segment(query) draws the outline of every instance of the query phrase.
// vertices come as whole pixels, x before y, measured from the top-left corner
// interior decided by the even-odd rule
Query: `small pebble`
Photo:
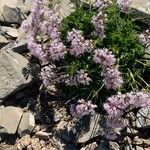
[[[46,143],[44,140],[42,140],[40,141],[41,147],[44,147]]]

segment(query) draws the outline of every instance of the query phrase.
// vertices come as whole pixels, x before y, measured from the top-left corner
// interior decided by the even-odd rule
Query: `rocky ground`
[[[79,121],[72,119],[70,115],[68,114],[63,101],[59,99],[60,98],[46,93],[47,94],[39,93],[40,83],[36,75],[39,70],[39,66],[34,62],[37,61],[31,58],[26,45],[26,34],[20,29],[21,23],[28,15],[31,9],[33,0],[0,0],[0,150],[74,150],[139,150],[150,150],[150,109],[140,109],[136,117],[132,112],[129,116],[132,124],[132,128],[127,127],[123,138],[115,141],[108,141],[100,135],[105,127],[105,117],[98,114],[90,117],[84,117]],[[136,0],[132,7],[137,15],[141,15],[146,14],[147,18],[143,20],[146,27],[150,24],[150,0],[145,0],[141,5],[140,1]],[[64,0],[61,4],[61,13],[63,17],[67,15],[74,10],[74,5],[68,0]]]

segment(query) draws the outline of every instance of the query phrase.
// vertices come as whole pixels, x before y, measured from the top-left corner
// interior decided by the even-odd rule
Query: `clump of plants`
[[[93,113],[95,108],[104,106],[104,108],[108,115],[107,127],[105,136],[113,139],[117,137],[115,129],[118,128],[122,129],[125,125],[124,123],[125,113],[128,109],[135,108],[145,107],[150,105],[149,94],[145,91],[141,91],[142,88],[148,89],[148,84],[143,80],[143,75],[147,67],[143,58],[145,54],[145,49],[150,39],[149,30],[139,36],[136,30],[137,28],[133,20],[129,15],[122,12],[123,11],[127,12],[129,10],[130,0],[120,0],[116,1],[104,0],[95,0],[94,4],[89,4],[89,7],[84,7],[83,3],[78,3],[77,9],[69,16],[63,19],[59,15],[59,6],[52,10],[50,10],[48,1],[44,0],[37,0],[28,19],[24,21],[22,26],[27,33],[27,41],[28,47],[32,55],[38,58],[41,66],[41,72],[40,77],[43,82],[43,86],[56,94],[60,88],[62,92],[66,93],[65,100],[75,99],[77,103],[71,104],[70,109],[72,116],[79,117]],[[107,132],[107,131],[109,131],[109,136]]]

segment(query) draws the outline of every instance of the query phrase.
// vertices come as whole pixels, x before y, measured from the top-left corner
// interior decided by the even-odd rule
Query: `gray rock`
[[[14,44],[12,50],[18,53],[22,53],[28,51],[27,48],[27,42],[26,38],[26,34],[20,27],[19,31],[19,35]]]
[[[127,134],[130,135],[137,135],[138,133],[138,131],[133,128],[129,127],[127,127]]]
[[[75,4],[70,1],[72,0],[62,0],[60,4],[60,13],[62,16],[63,17],[69,16],[71,13],[75,11]]]
[[[25,112],[22,117],[21,121],[18,128],[18,131],[17,131],[20,136],[21,137],[22,137],[27,134],[30,134],[33,130],[35,126],[35,120],[34,115],[30,112]]]
[[[12,1],[8,0],[0,0],[0,5],[1,3],[0,8],[0,21],[10,23],[15,23],[20,24],[22,21],[23,20],[21,11],[20,10],[20,6],[23,4],[23,0],[10,0]]]
[[[131,12],[130,13],[134,16],[140,18],[140,21],[142,21],[150,26],[150,0],[134,0],[131,5],[130,8],[131,6]]]
[[[11,44],[2,48],[0,52],[0,99],[4,99],[11,94],[16,92],[20,90],[26,86],[32,81],[32,77],[30,75],[28,76],[27,77],[25,71],[28,64],[29,63],[28,60],[19,54],[12,51],[11,48]]]
[[[25,2],[24,2],[22,6],[21,4],[20,10],[21,8],[21,12],[23,12],[25,14],[29,13],[31,11],[33,4],[34,1],[32,0],[25,0]]]
[[[18,29],[14,29],[16,28],[2,26],[1,29],[3,32],[9,36],[14,37],[12,38],[17,38],[19,35]]]
[[[47,140],[48,139],[49,139],[52,134],[52,133],[45,132],[41,131],[37,131],[39,132],[35,132],[37,133],[35,134],[38,138]]]
[[[100,142],[97,148],[95,149],[98,150],[110,150],[109,147],[109,143],[105,141],[100,141]]]
[[[96,114],[90,117],[86,116],[81,119],[78,123],[75,130],[76,130],[78,135],[78,139],[77,141],[78,143],[82,143],[86,142],[91,139],[100,135],[101,135],[104,130],[104,129],[106,126],[105,121],[105,117],[102,116],[98,114]]]
[[[137,112],[136,119],[136,126],[139,128],[150,128],[150,108],[142,108]]]
[[[9,106],[7,107],[0,107],[0,126],[1,126],[5,129],[6,133],[13,134],[15,134],[17,130],[19,123],[23,113],[21,109],[16,107]]]
[[[5,36],[0,35],[0,49],[6,45],[8,43],[10,42],[5,38]]]
[[[52,143],[54,143],[56,149],[59,150],[77,150],[77,148],[73,145],[68,143],[66,144],[61,141],[58,139],[54,137],[51,139]],[[49,147],[51,148],[46,148],[49,149],[51,150],[53,148]]]
[[[119,147],[118,143],[114,142],[109,142],[109,150],[120,150],[120,145]]]
[[[97,147],[98,146],[96,142],[92,142],[94,143],[89,144],[84,147],[83,147],[79,150],[95,150]]]

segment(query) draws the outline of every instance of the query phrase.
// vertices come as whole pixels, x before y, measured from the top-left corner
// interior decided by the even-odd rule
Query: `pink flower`
[[[64,44],[57,39],[53,40],[52,39],[51,44],[49,50],[50,58],[53,60],[57,60],[57,61],[63,58],[64,58],[64,57],[66,53]]]
[[[82,32],[79,30],[72,29],[72,31],[70,32],[68,32],[68,36],[67,37],[68,41],[71,41],[71,45],[70,54],[76,56],[76,57],[80,56],[80,55],[85,53],[86,52],[90,51],[93,47],[91,43],[93,41],[87,40],[86,41],[82,35]]]
[[[102,38],[106,37],[105,36],[105,28],[104,23],[106,18],[106,14],[104,15],[101,11],[96,15],[94,15],[91,22],[92,22],[95,27],[96,33]]]
[[[103,81],[107,89],[114,89],[115,90],[121,87],[123,83],[123,80],[119,71],[117,67],[113,68],[108,68],[105,70],[104,71],[104,75],[103,73],[104,78]]]
[[[145,31],[139,35],[139,41],[144,45],[149,46],[150,44],[150,30],[149,29]]]
[[[132,0],[117,0],[118,7],[122,10],[124,11],[128,11],[129,9],[130,4],[134,1]]]
[[[100,10],[104,8],[105,8],[111,4],[112,4],[112,1],[110,0],[95,0],[95,3],[94,1],[93,6],[100,9]]]
[[[97,106],[91,103],[93,102],[90,101],[86,102],[84,101],[86,100],[80,99],[77,104],[71,104],[70,107],[70,112],[73,117],[81,117],[85,115],[93,114],[95,111],[94,110]]]
[[[107,69],[105,68],[110,67],[114,65],[115,65],[116,61],[116,60],[113,54],[112,55],[112,51],[111,53],[107,48],[102,48],[104,49],[98,49],[94,50],[94,56],[93,61],[98,64],[102,65],[102,68]]]

